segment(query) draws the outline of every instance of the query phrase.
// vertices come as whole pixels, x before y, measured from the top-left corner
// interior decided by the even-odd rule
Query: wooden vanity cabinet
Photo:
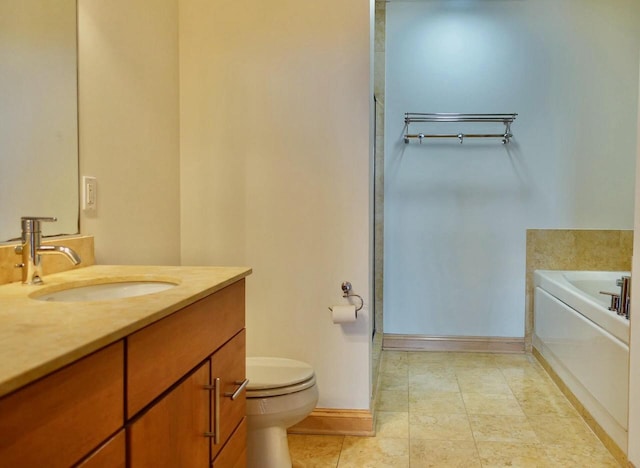
[[[211,432],[215,434],[217,428],[219,432],[219,438],[211,437],[211,460],[215,459],[232,436],[236,438],[235,445],[239,439],[243,441],[242,446],[246,445],[246,433],[235,434],[236,429],[244,419],[246,414],[246,391],[244,390],[246,369],[245,359],[246,353],[246,334],[244,329],[213,355],[210,360],[211,362],[212,378],[211,419],[213,427]],[[220,378],[218,389],[215,389],[215,378]],[[216,401],[220,403],[216,411]],[[217,391],[221,392],[216,396]]]
[[[123,405],[124,387],[123,371],[124,361],[124,342],[119,341],[63,368],[21,389],[0,399],[0,467],[66,467],[76,464],[113,435],[124,425]],[[124,451],[121,455],[124,464]]]
[[[245,326],[245,280],[240,280],[213,294],[161,320],[150,325],[126,338],[127,346],[127,396],[127,419],[131,418],[210,356]]]
[[[0,468],[43,467],[51,468],[75,466],[84,468],[209,467],[241,467],[246,465],[245,393],[245,280],[240,280],[156,322],[13,393],[0,398]]]
[[[245,333],[244,329],[159,400],[144,411],[128,428],[131,467],[173,467],[177,466],[206,467],[222,450],[227,450],[226,459],[247,460],[243,454],[246,443],[246,432],[234,433],[245,417],[245,392],[239,389],[244,380]],[[228,441],[234,436],[233,443]],[[243,466],[239,464],[230,466]]]
[[[212,464],[212,468],[241,468],[246,467],[247,459],[246,447],[247,431],[247,427],[246,418],[243,418],[242,422],[236,429],[225,446],[219,453]]]
[[[127,411],[130,421],[127,426],[130,467],[142,467],[209,466],[219,453],[229,447],[227,458],[240,460],[236,466],[245,466],[244,449],[246,445],[246,433],[236,431],[245,417],[245,392],[242,385],[245,379],[244,279],[180,311],[127,337]]]
[[[77,468],[126,468],[126,445],[125,430],[123,429],[92,453],[83,461],[77,465]]]
[[[194,372],[128,427],[128,435],[131,467],[206,467],[209,453],[209,440],[205,435],[209,426],[209,393],[206,387],[210,382],[209,363],[207,362],[198,367]]]

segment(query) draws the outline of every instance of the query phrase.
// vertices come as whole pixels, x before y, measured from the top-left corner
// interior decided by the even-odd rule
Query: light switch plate
[[[82,195],[82,205],[84,211],[96,211],[97,207],[97,181],[95,177],[89,176],[83,176],[82,179],[83,183],[82,184],[83,188]]]

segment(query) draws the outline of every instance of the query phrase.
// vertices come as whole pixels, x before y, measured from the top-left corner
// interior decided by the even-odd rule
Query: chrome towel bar
[[[501,138],[503,144],[508,144],[513,136],[511,132],[511,125],[516,118],[517,113],[503,114],[474,114],[452,113],[405,113],[405,127],[404,142],[409,143],[411,139],[418,139],[421,144],[424,138],[457,138],[461,144],[465,138]],[[424,133],[409,133],[409,125],[416,123],[442,123],[445,122],[468,122],[489,123],[493,122],[502,123],[506,126],[504,133],[446,133],[442,134]]]

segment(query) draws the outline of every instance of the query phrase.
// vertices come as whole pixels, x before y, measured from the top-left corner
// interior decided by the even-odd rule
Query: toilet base
[[[247,393],[246,411],[247,419],[247,467],[252,468],[291,468],[292,464],[288,446],[287,429],[305,419],[314,409],[318,401],[318,388],[314,381],[311,386],[303,390],[274,396],[262,397],[252,396],[250,389]]]
[[[248,432],[247,437],[247,468],[291,468],[292,464],[289,449],[286,429],[282,427],[273,426],[260,429],[256,429]]]

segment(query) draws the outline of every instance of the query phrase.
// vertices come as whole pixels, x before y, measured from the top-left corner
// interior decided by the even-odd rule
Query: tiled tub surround
[[[365,466],[428,467],[458,466],[467,468],[505,466],[570,467],[616,467],[621,466],[603,445],[532,356],[524,354],[505,354],[383,351],[377,409],[376,438],[290,435],[289,440],[294,467],[361,467]]]
[[[2,346],[0,353],[0,397],[112,343],[245,277],[252,271],[248,268],[239,267],[117,266],[96,265],[45,276],[46,285],[24,285],[18,282],[0,286],[0,342]],[[113,300],[77,303],[47,302],[31,299],[29,295],[46,288],[63,289],[88,282],[104,282],[115,277],[120,281],[138,280],[162,280],[177,283],[175,287],[162,292],[144,296]]]

